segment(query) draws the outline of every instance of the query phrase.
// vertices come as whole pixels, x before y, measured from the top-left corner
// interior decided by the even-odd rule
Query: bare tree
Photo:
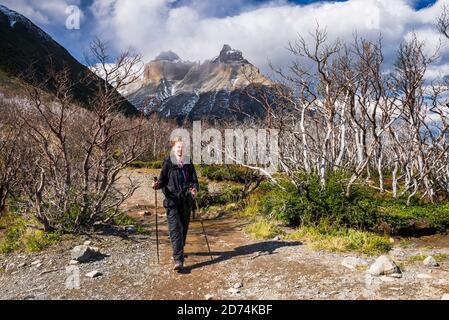
[[[445,4],[442,9],[442,12],[437,21],[437,23],[436,25],[439,32],[449,39],[449,9]]]
[[[0,104],[0,213],[5,211],[8,197],[16,199],[19,197],[21,184],[25,176],[24,164],[28,161],[32,161],[33,157],[32,153],[29,147],[29,141],[26,140],[23,134],[24,126],[22,122],[18,121],[15,115],[15,108],[14,104],[1,100]]]
[[[139,56],[127,52],[119,56],[115,62],[112,73],[105,77],[113,83],[103,82],[92,100],[88,110],[74,103],[72,97],[73,80],[69,78],[67,70],[56,73],[49,70],[48,81],[56,88],[54,97],[45,92],[46,83],[25,85],[27,96],[25,105],[17,106],[17,117],[23,125],[22,135],[31,142],[30,146],[37,156],[27,165],[27,184],[22,186],[26,204],[42,224],[46,231],[56,230],[75,231],[98,224],[109,222],[120,213],[120,206],[138,187],[134,181],[130,180],[128,186],[120,188],[117,184],[123,169],[142,154],[146,148],[145,143],[149,130],[149,122],[143,117],[125,117],[119,110],[124,99],[116,91],[138,78],[134,75],[134,65],[139,63]],[[100,60],[105,72],[112,72],[105,62],[109,59],[105,48],[101,42],[95,42],[91,48],[94,55]]]
[[[426,70],[438,58],[438,47],[433,54],[427,54],[423,43],[414,36],[400,45],[394,70],[386,73],[381,38],[376,42],[355,37],[353,43],[347,44],[340,42],[328,43],[326,32],[317,28],[313,34],[311,45],[300,35],[298,41],[288,46],[295,59],[288,70],[272,67],[279,80],[273,81],[281,90],[276,90],[275,99],[258,98],[270,114],[269,126],[280,131],[280,165],[285,174],[301,193],[306,194],[310,177],[318,174],[322,187],[326,187],[327,173],[343,172],[349,178],[340,180],[346,189],[346,196],[351,197],[353,185],[363,178],[364,183],[381,192],[391,192],[394,197],[407,196],[407,205],[422,190],[421,197],[433,201],[438,197],[447,197],[448,167],[446,163],[448,134],[448,112],[446,103],[447,83],[439,81],[429,84],[425,79]],[[391,176],[391,189],[387,188],[385,181],[386,175]],[[374,184],[371,178],[374,172],[377,180]]]

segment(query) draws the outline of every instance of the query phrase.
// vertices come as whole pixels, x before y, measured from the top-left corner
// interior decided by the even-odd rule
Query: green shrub
[[[84,216],[80,216],[81,215],[81,211],[82,209],[80,205],[76,204],[71,204],[73,205],[69,205],[67,210],[60,218],[58,222],[61,226],[62,231],[63,230],[74,230],[76,223],[77,217],[80,215],[79,222],[80,222],[82,226],[89,218],[89,214],[88,213]]]
[[[212,180],[221,181],[231,181],[240,183],[244,183],[248,181],[252,177],[257,173],[253,170],[242,166],[234,165],[203,165],[198,167],[200,172],[202,176]]]
[[[245,228],[245,231],[250,234],[256,239],[271,239],[280,234],[283,234],[282,230],[276,226],[276,224],[271,221],[265,219],[261,219],[261,220],[255,222],[249,225]]]
[[[346,228],[338,228],[327,226],[326,227],[320,226],[314,227],[308,226],[303,226],[294,232],[286,236],[286,239],[295,240],[303,240],[308,241],[308,245],[314,249],[335,252],[347,252],[349,251],[362,253],[370,255],[376,255],[387,252],[391,249],[392,245],[389,240],[389,238],[370,232]]]
[[[351,229],[401,235],[419,234],[433,232],[446,232],[449,228],[449,203],[437,204],[423,204],[415,203],[406,208],[406,199],[395,199],[388,193],[380,193],[369,187],[362,184],[354,185],[352,194],[349,198],[345,196],[345,184],[347,177],[340,174],[333,174],[329,176],[325,189],[321,187],[319,177],[315,176],[309,177],[299,176],[298,180],[303,182],[308,192],[299,192],[295,186],[286,178],[278,180],[282,188],[274,186],[267,181],[263,182],[257,191],[244,202],[246,206],[240,216],[253,219],[259,215],[272,219],[280,220],[289,226],[315,227],[324,225],[331,226],[329,233],[334,229],[347,228]]]
[[[34,220],[28,221],[16,214],[8,213],[0,219],[0,228],[5,229],[4,234],[0,240],[0,253],[6,253],[17,250],[21,250],[29,252],[35,252],[40,251],[58,242],[60,238],[60,234],[56,232],[51,233],[47,233],[41,230],[35,228],[27,227],[27,224],[39,225]]]
[[[222,192],[214,194],[208,193],[207,183],[200,182],[200,190],[197,195],[197,201],[198,205],[202,208],[208,207],[214,205],[226,205],[230,203],[237,202],[239,199],[239,195],[241,190],[241,186],[232,185],[228,185],[224,187]]]
[[[31,252],[39,252],[52,245],[59,242],[60,238],[60,234],[57,232],[46,233],[41,230],[31,229],[27,229],[21,238],[24,247],[26,251]]]
[[[429,228],[435,229],[438,232],[444,232],[449,229],[449,203],[441,204],[414,204],[408,207],[405,204],[405,199],[389,199],[379,203],[379,209],[382,214],[382,220],[388,223],[393,228],[399,232],[404,229],[407,229],[414,225],[420,224],[425,225]]]
[[[4,233],[0,241],[0,253],[7,253],[19,249],[20,245],[20,239],[23,232],[26,224],[25,220],[15,214],[7,213],[2,216],[0,220],[0,228],[4,229]]]
[[[373,228],[378,222],[379,217],[376,208],[369,199],[369,196],[355,187],[352,195],[349,199],[345,195],[345,190],[343,184],[339,182],[340,177],[336,176],[330,178],[325,188],[321,187],[318,177],[311,177],[307,193],[300,193],[293,184],[287,181],[282,182],[282,186],[286,189],[276,188],[261,198],[261,212],[269,216],[274,217],[282,221],[291,226],[310,225],[316,225],[320,223],[324,220],[334,225],[366,229]]]

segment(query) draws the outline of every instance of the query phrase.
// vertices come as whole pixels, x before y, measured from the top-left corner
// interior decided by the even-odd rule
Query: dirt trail
[[[402,279],[383,277],[372,277],[366,273],[366,266],[347,268],[341,263],[348,258],[357,258],[368,266],[377,258],[360,255],[313,251],[300,242],[273,241],[254,241],[243,232],[245,222],[226,215],[217,219],[203,221],[214,257],[211,261],[200,223],[192,220],[189,230],[186,248],[186,271],[182,273],[172,272],[171,246],[168,236],[165,212],[161,205],[164,196],[158,191],[161,263],[157,264],[156,254],[154,200],[154,193],[149,187],[149,183],[158,170],[137,170],[129,173],[143,184],[122,207],[144,226],[144,234],[125,234],[117,232],[106,232],[90,238],[68,240],[39,254],[25,254],[17,253],[0,256],[0,266],[4,271],[0,273],[0,299],[204,299],[208,297],[215,299],[439,299],[445,294],[449,294],[449,259],[443,260],[438,268],[428,268],[420,261],[407,263],[410,256],[421,254],[449,253],[448,237],[437,236],[437,245],[432,246],[432,238],[421,239],[406,246],[395,245],[390,255],[403,266],[404,271]],[[65,284],[67,277],[66,268],[70,260],[70,248],[88,239],[106,254],[105,258],[94,262],[78,265],[81,283],[79,289],[68,289]],[[99,270],[103,275],[93,280],[84,276],[92,270]],[[125,178],[120,183],[127,183]]]

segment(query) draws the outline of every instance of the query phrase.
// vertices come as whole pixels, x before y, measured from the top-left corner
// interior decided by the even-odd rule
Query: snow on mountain
[[[181,62],[181,60],[179,56],[175,53],[172,51],[165,51],[167,52],[162,52],[152,61],[164,61],[177,62]]]
[[[50,76],[50,70],[55,73],[68,71],[68,77],[73,84],[72,88],[73,101],[88,107],[89,104],[98,87],[104,85],[104,81],[99,77],[94,75],[88,68],[80,63],[62,46],[54,40],[46,33],[26,17],[0,4],[0,69],[8,77],[15,77],[20,76],[23,81],[33,84],[41,82],[50,93],[54,93],[55,89],[54,79]],[[136,114],[139,112],[126,100],[119,105],[122,111],[127,114]],[[87,78],[91,81],[81,81]],[[116,92],[118,98],[123,99]],[[33,72],[31,76],[31,67]]]
[[[232,49],[229,45],[225,44],[222,49],[219,56],[212,61],[215,63],[240,63],[249,64],[249,62],[245,59],[244,58],[242,52],[239,50]]]
[[[163,52],[145,66],[143,77],[134,88],[139,88],[135,91],[129,90],[126,95],[129,101],[137,107],[148,112],[154,111],[165,117],[181,118],[186,117],[194,117],[223,116],[223,109],[229,113],[232,108],[231,104],[242,104],[242,91],[252,84],[259,84],[269,87],[272,82],[260,73],[259,69],[246,60],[240,50],[233,49],[228,45],[224,45],[218,57],[199,63],[184,61],[175,53],[171,51]]]
[[[0,12],[8,18],[10,28],[14,28],[15,27],[17,23],[21,23],[27,28],[37,33],[46,41],[53,42],[53,39],[46,33],[36,26],[28,19],[24,16],[12,10],[11,10],[5,6],[0,4]]]

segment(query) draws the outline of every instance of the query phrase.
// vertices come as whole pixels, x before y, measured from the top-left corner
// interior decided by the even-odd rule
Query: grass
[[[257,174],[252,170],[241,166],[235,165],[200,165],[197,169],[202,176],[207,178],[211,180],[220,181],[231,181],[241,183],[245,183],[250,178]]]
[[[254,219],[254,217],[257,217],[260,212],[259,211],[259,207],[257,203],[252,203],[247,205],[240,211],[235,213],[235,217],[243,219]]]
[[[39,228],[40,224],[34,219],[27,220],[18,214],[9,212],[0,217],[0,227],[3,231],[0,238],[0,254],[6,254],[14,251],[33,252],[39,252],[48,248],[53,245],[58,244],[62,239],[61,233],[57,232],[45,232],[37,228],[31,227],[28,225],[33,225]],[[127,226],[131,225],[135,226],[136,233],[141,234],[145,232],[144,227],[131,217],[130,217],[125,214],[120,214],[113,221],[114,225]]]
[[[271,221],[264,219],[260,220],[252,223],[245,228],[245,231],[248,233],[255,239],[261,240],[270,239],[274,238],[274,237],[284,233],[276,224]]]
[[[27,226],[29,224],[40,226],[35,220],[28,221],[16,214],[6,213],[0,219],[0,228],[4,229],[4,233],[0,240],[0,253],[8,253],[14,251],[36,252],[41,251],[59,242],[61,237],[58,232],[47,233],[41,230]]]
[[[143,226],[134,219],[124,213],[120,214],[114,218],[114,224],[120,226],[131,226],[131,225],[135,226],[136,230],[136,233],[141,234],[145,232],[145,230]]]
[[[9,74],[4,70],[3,70],[0,65],[0,82],[1,88],[0,92],[5,93],[6,97],[11,96],[16,96],[24,93],[23,85],[21,80],[20,80],[16,77]]]
[[[421,262],[425,260],[429,255],[427,254],[417,254],[419,255],[410,256],[407,258],[407,262],[413,263],[414,262]],[[432,254],[432,256],[437,262],[441,262],[445,260],[449,259],[449,254],[439,253],[435,253],[437,254]]]
[[[398,230],[406,228],[414,224],[422,224],[434,229],[438,232],[444,232],[449,229],[449,203],[437,204],[414,204],[406,208],[404,201],[400,199],[399,200],[393,199],[386,199],[378,204],[381,212],[383,219]]]
[[[338,230],[324,230],[317,227],[300,227],[294,232],[287,235],[284,239],[293,240],[303,240],[308,242],[308,246],[316,250],[321,250],[333,252],[356,252],[371,255],[377,255],[388,252],[391,249],[392,245],[388,237],[381,236],[375,233],[351,229],[342,228]]]
[[[357,225],[363,225],[363,219],[372,212],[372,208],[362,196],[366,195],[361,193],[356,201],[350,202],[343,199],[339,188],[331,189],[321,192],[316,188],[316,192],[311,192],[309,196],[317,198],[311,200],[298,196],[295,190],[290,185],[286,185],[286,190],[270,187],[262,184],[262,187],[249,197],[245,203],[245,207],[237,216],[254,222],[247,231],[260,237],[266,234],[268,238],[275,236],[276,225],[275,221],[281,222],[288,226],[295,227],[295,231],[287,233],[283,239],[290,240],[301,240],[307,242],[312,249],[336,252],[356,252],[371,255],[376,255],[387,252],[391,249],[392,245],[388,236],[381,235],[363,228],[357,228]],[[346,225],[347,221],[356,221]],[[374,222],[369,224],[374,225]]]
[[[301,195],[286,181],[280,180],[285,190],[270,185],[267,181],[263,182],[258,189],[246,198],[237,202],[237,209],[233,212],[235,217],[248,220],[251,224],[244,230],[255,239],[270,239],[284,232],[279,224],[296,228],[294,232],[286,234],[284,239],[293,240],[305,240],[312,249],[335,252],[356,252],[371,255],[378,255],[388,252],[392,247],[391,235],[400,235],[416,228],[419,233],[422,228],[430,228],[436,232],[443,232],[449,229],[449,203],[431,204],[420,203],[416,201],[409,207],[405,206],[405,199],[393,199],[389,193],[380,193],[361,184],[354,187],[353,197],[347,199],[344,195],[344,190],[339,182],[345,177],[337,176],[331,177],[327,188],[323,191],[312,178],[310,191],[307,197]],[[229,171],[235,172],[239,170],[211,167],[201,168],[204,176],[209,179],[219,181],[224,185],[230,181],[235,181],[235,177],[229,176]],[[232,196],[237,190],[230,186],[224,190],[229,190],[228,194],[213,200],[210,204],[213,209],[234,202]],[[403,246],[409,245],[405,239],[398,239],[398,245]],[[385,229],[385,225],[390,227]]]
[[[410,207],[405,205],[406,199],[395,199],[387,193],[379,193],[365,186],[358,185],[354,188],[352,197],[346,198],[340,181],[342,178],[338,175],[329,178],[329,182],[326,188],[322,189],[316,179],[311,179],[308,194],[300,193],[290,182],[281,180],[281,184],[284,188],[261,186],[245,203],[245,207],[239,217],[252,219],[258,216],[263,216],[267,218],[273,218],[293,227],[306,226],[318,226],[323,220],[337,227],[341,227],[396,235],[417,235],[421,233],[438,232],[442,233],[449,229],[449,202],[430,204],[415,202]]]
[[[243,209],[233,215],[237,218],[252,220],[256,220],[259,216],[264,216],[263,211],[262,205],[262,201],[267,194],[272,190],[272,187],[268,187],[268,183],[262,182],[258,189],[249,195],[242,203]]]
[[[144,161],[137,160],[132,162],[128,165],[128,167],[132,168],[143,169],[141,168],[154,169],[161,169],[162,167],[163,161],[154,161],[152,162]]]

